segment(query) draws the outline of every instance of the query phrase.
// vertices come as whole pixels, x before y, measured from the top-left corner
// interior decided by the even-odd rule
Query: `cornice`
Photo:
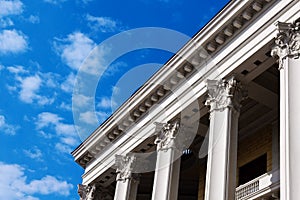
[[[276,0],[261,0],[243,1],[237,0],[232,1],[203,28],[175,55],[130,98],[107,120],[100,126],[78,147],[72,153],[76,162],[84,168],[92,162],[97,154],[101,154],[109,145],[120,137],[134,124],[143,118],[152,107],[154,105],[160,102],[171,93],[171,91],[179,85],[198,69],[205,64],[207,60],[217,53],[229,42],[244,29],[258,16]],[[129,114],[123,114],[129,112]]]

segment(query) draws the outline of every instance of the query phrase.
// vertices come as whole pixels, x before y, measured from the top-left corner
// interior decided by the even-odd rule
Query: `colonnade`
[[[272,55],[279,60],[280,80],[280,188],[280,199],[285,200],[290,200],[297,199],[300,195],[299,184],[300,186],[300,147],[299,143],[300,139],[300,80],[299,76],[300,72],[300,21],[299,19],[293,23],[278,23],[278,34],[275,40],[275,46],[272,51]],[[207,80],[207,84],[208,98],[205,105],[210,106],[210,117],[209,140],[205,192],[205,200],[230,200],[235,199],[236,177],[237,148],[238,140],[238,121],[241,101],[246,94],[238,81],[232,77],[224,80]],[[157,148],[156,168],[154,176],[154,181],[152,195],[152,200],[176,200],[178,195],[178,189],[180,169],[180,152],[174,143],[180,127],[180,123],[176,121],[158,125],[162,127],[155,141]],[[129,154],[124,156],[116,156],[117,178],[114,200],[135,200],[137,195],[138,179],[137,175],[132,171],[135,160],[135,156]],[[89,199],[87,191],[86,197],[81,199]],[[90,199],[94,199],[92,194]]]

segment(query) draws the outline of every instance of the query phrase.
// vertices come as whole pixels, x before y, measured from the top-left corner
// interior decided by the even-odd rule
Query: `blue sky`
[[[78,199],[76,184],[81,183],[82,168],[74,162],[70,152],[77,147],[90,131],[100,124],[128,97],[159,68],[159,64],[167,61],[173,54],[157,49],[140,49],[119,57],[107,67],[99,80],[93,102],[89,97],[72,98],[74,86],[74,82],[82,64],[94,47],[116,34],[132,29],[144,27],[156,27],[167,28],[187,35],[191,37],[204,25],[226,4],[228,0],[137,0],[133,1],[115,0],[106,1],[95,0],[0,0],[0,93],[1,97],[0,110],[0,199],[19,200]],[[89,129],[81,129],[80,124],[73,123],[74,101],[79,105],[94,103],[95,112],[88,111],[79,113],[78,120],[89,125]],[[96,62],[97,67],[105,62],[106,48],[97,56],[101,62]],[[78,134],[78,130],[86,131],[84,136]]]

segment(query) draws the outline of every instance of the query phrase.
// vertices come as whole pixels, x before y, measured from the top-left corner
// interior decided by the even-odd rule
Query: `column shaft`
[[[238,125],[238,113],[230,108],[225,108],[224,111],[216,111],[211,113],[210,125],[209,134],[209,146],[208,153],[207,172],[206,183],[205,196],[205,200],[229,200],[234,199],[235,194],[236,178],[237,147]]]
[[[177,156],[175,154],[175,150],[171,148],[168,149],[164,151],[158,151],[157,156],[156,170],[155,172],[153,189],[152,196],[152,200],[177,200],[180,169],[180,158],[176,160],[175,160]]]
[[[275,42],[276,46],[272,50],[272,56],[279,60],[280,78],[280,199],[285,200],[289,200],[298,199],[300,195],[299,184],[300,186],[300,144],[299,146],[300,136],[299,132],[300,128],[300,95],[299,91],[300,81],[299,77],[300,71],[300,18],[293,23],[277,22],[278,32]]]
[[[130,189],[131,181],[130,179],[126,179],[125,181],[117,181],[115,193],[114,200],[129,200]]]
[[[130,187],[129,200],[136,200],[138,190],[139,180],[140,179],[134,179],[136,178],[132,179],[131,180]]]
[[[180,168],[180,160],[181,152],[176,149],[174,141],[177,135],[179,127],[179,121],[174,123],[170,123],[162,124],[156,123],[157,127],[159,127],[158,136],[155,142],[157,145],[157,153],[156,168],[154,178],[154,182],[152,194],[152,200],[176,200],[178,195],[178,191]]]
[[[237,150],[238,138],[238,122],[240,103],[243,96],[243,93],[238,82],[232,78],[227,81],[222,81],[208,80],[207,84],[209,97],[206,103],[211,109],[210,117],[209,138],[208,155],[206,179],[205,194],[205,200],[230,200],[235,199],[236,177]]]
[[[297,199],[300,195],[299,187],[300,183],[300,161],[299,157],[300,153],[300,144],[299,146],[300,136],[299,132],[300,128],[300,94],[299,90],[300,82],[299,76],[300,72],[300,60],[298,59],[286,58],[283,63],[284,67],[280,71],[280,139],[280,175],[281,199],[286,200],[293,199]]]
[[[115,192],[114,200],[134,200],[136,199],[138,183],[139,183],[138,178],[133,172],[136,160],[135,156],[133,155],[128,155],[124,156],[116,155],[116,159],[115,161],[117,169],[117,179],[116,177],[117,182]]]

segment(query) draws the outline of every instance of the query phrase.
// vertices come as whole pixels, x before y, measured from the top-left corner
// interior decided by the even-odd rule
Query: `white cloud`
[[[71,136],[73,137],[76,132],[74,125],[70,124],[60,123],[62,122],[55,124],[55,129],[57,134],[59,135],[68,137]]]
[[[86,17],[87,22],[88,20],[88,25],[91,29],[95,31],[99,31],[104,33],[109,32],[114,32],[120,30],[121,24],[116,21],[108,17],[97,17],[87,14]]]
[[[100,45],[93,49],[88,56],[81,67],[80,70],[85,73],[93,76],[106,75],[108,75],[107,71],[110,70],[109,65],[109,59],[111,59],[113,55],[111,53],[111,48],[103,45]],[[115,68],[111,68],[114,69],[115,71]]]
[[[48,112],[43,112],[38,115],[38,121],[36,123],[37,129],[41,129],[48,126],[52,124],[53,125],[55,125],[59,123],[62,119],[61,117],[60,117],[56,114],[55,114]]]
[[[42,137],[46,139],[50,139],[54,137],[53,136],[52,134],[47,132],[48,133],[44,132],[46,131],[40,130],[38,132]]]
[[[48,105],[53,104],[53,103],[55,100],[55,98],[49,98],[45,96],[37,96],[40,98],[37,99],[37,103],[40,105]]]
[[[101,101],[97,104],[97,107],[104,108],[105,109],[110,108],[112,104],[111,100],[107,97],[103,97],[102,99],[101,97]]]
[[[50,73],[44,73],[38,72],[38,74],[41,78],[43,83],[43,85],[47,86],[49,88],[55,88],[59,86],[59,83],[57,81],[60,76],[57,74],[49,72]]]
[[[72,105],[70,104],[68,104],[64,102],[62,102],[59,106],[59,108],[70,111],[72,110]]]
[[[28,73],[28,71],[23,68],[25,67],[21,66],[9,66],[5,68],[11,73],[18,74]]]
[[[55,99],[56,93],[49,95],[49,93],[46,93],[45,90],[51,88],[55,88],[59,85],[56,79],[58,79],[59,75],[52,73],[45,73],[37,72],[33,75],[29,74],[29,70],[25,70],[23,66],[9,66],[5,68],[12,74],[13,74],[16,81],[11,85],[7,85],[8,90],[12,91],[18,91],[19,99],[24,102],[29,104],[33,103],[37,103],[39,105],[48,105],[53,103]],[[42,94],[44,91],[45,95]]]
[[[17,130],[19,129],[19,126],[13,125],[7,123],[6,120],[5,116],[1,115],[0,116],[0,132],[4,132],[6,134],[11,135],[15,135]]]
[[[15,53],[24,52],[28,47],[27,38],[28,37],[21,32],[22,31],[12,30],[4,30],[0,32],[0,54]]]
[[[88,112],[80,113],[79,118],[79,120],[85,123],[90,124],[97,124],[98,122],[97,118],[96,113],[91,111],[86,111]]]
[[[37,161],[42,161],[43,154],[42,153],[40,149],[39,150],[36,146],[31,149],[27,150],[23,150],[23,153],[28,157]]]
[[[61,139],[63,143],[70,146],[74,146],[74,145],[78,144],[78,140],[74,138],[70,137],[65,137]]]
[[[52,176],[47,175],[40,180],[34,180],[29,183],[26,188],[27,192],[31,194],[38,193],[42,194],[47,195],[47,194],[56,193],[60,195],[67,196],[70,194],[70,189],[73,188],[73,185],[68,183],[65,181],[61,181],[56,178]]]
[[[34,101],[38,103],[40,105],[48,105],[53,103],[55,99],[52,96],[51,98],[44,96],[38,94],[42,85],[42,80],[39,75],[35,74],[37,75],[29,76],[24,78],[19,76],[17,80],[20,82],[20,86],[19,96],[20,100],[26,103],[33,103]],[[47,82],[48,79],[43,79],[46,85],[52,83]]]
[[[58,143],[55,145],[55,149],[59,151],[59,152],[68,153],[72,152],[73,148],[72,148],[68,145],[62,143]]]
[[[44,0],[44,2],[49,3],[54,5],[58,5],[62,3],[68,1],[66,0]],[[85,4],[89,3],[90,2],[94,0],[81,0],[79,1]],[[77,0],[76,3],[78,3]]]
[[[33,24],[37,24],[41,21],[40,20],[39,16],[32,15],[31,14],[27,20],[29,22]]]
[[[23,200],[38,200],[38,198],[31,196],[36,194],[47,195],[52,194],[64,196],[68,196],[70,193],[70,191],[74,186],[66,181],[60,180],[53,176],[47,175],[39,179],[28,181],[25,172],[25,168],[19,165],[15,164],[7,164],[0,161],[0,199],[18,200],[22,199]]]
[[[61,89],[66,92],[70,93],[74,91],[73,90],[75,82],[76,77],[74,73],[70,73],[67,78],[61,85]]]
[[[108,109],[113,108],[115,107],[117,103],[112,99],[108,97],[102,97],[100,101],[97,105],[97,107],[101,108],[102,109]]]
[[[96,112],[98,119],[100,123],[104,122],[110,115],[110,114],[106,112],[100,111],[101,112]]]
[[[113,86],[112,88],[113,94],[118,95],[121,93],[121,88],[117,86]]]
[[[77,105],[75,106],[79,107],[74,109],[77,109],[83,107],[85,107],[91,104],[93,99],[93,97],[89,97],[81,94],[74,94],[72,97],[73,106]]]
[[[60,117],[56,114],[48,112],[44,112],[39,114],[37,119],[36,122],[36,127],[39,132],[47,138],[49,138],[53,137],[46,133],[46,128],[49,132],[49,128],[56,132],[55,136],[59,139],[59,141],[55,146],[56,149],[61,152],[66,153],[70,153],[74,146],[78,144],[79,143],[78,138],[78,136],[74,125],[70,124],[63,123],[63,118]]]
[[[56,53],[60,55],[62,61],[72,69],[79,70],[85,74],[98,77],[99,75],[108,76],[112,75],[116,72],[122,67],[128,65],[123,62],[118,62],[112,65],[109,63],[113,57],[111,53],[111,47],[103,45],[97,46],[95,42],[83,33],[79,32],[75,32],[70,34],[64,39],[60,39],[56,38],[54,42],[54,46]],[[78,73],[82,76],[83,74]]]
[[[21,86],[20,94],[19,92],[20,98],[21,100],[27,103],[32,103],[33,99],[37,98],[37,94],[36,94],[40,88],[41,84],[42,81],[38,75],[34,75],[36,76],[30,76],[23,79],[20,79],[21,84],[20,88]]]
[[[5,28],[11,26],[15,25],[14,24],[13,21],[9,18],[0,18],[0,26],[1,28]]]
[[[8,91],[12,92],[17,91],[17,87],[8,85],[5,87],[9,90]]]
[[[1,9],[0,10],[0,18],[1,16],[16,15],[21,14],[23,11],[23,3],[19,0],[0,0]]]
[[[44,0],[44,2],[52,4],[57,4],[65,2],[67,0]]]
[[[84,60],[89,54],[91,51],[96,45],[93,40],[88,37],[82,33],[80,32],[75,32],[73,33],[68,35],[67,38],[61,40],[57,39],[57,40],[54,44],[58,53],[60,54],[63,61],[71,68],[77,70],[79,69],[81,65]]]
[[[110,113],[102,111],[92,112],[94,111],[85,111],[87,112],[80,113],[79,116],[79,120],[87,124],[93,125],[97,125],[105,121],[110,115]]]

